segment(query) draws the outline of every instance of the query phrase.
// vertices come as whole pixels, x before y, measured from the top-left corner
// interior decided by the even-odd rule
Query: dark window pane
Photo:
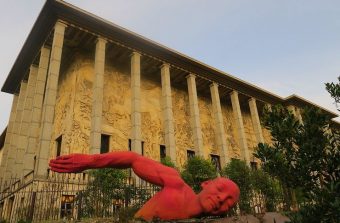
[[[56,155],[57,157],[61,155],[61,151],[62,139],[62,135],[60,135],[56,140]]]
[[[111,136],[102,134],[101,137],[101,145],[100,152],[101,154],[109,152],[109,145],[110,137]]]
[[[160,145],[160,158],[162,159],[166,157],[166,149],[165,145]]]
[[[187,159],[189,159],[195,156],[195,151],[191,150],[187,150]]]
[[[253,170],[257,170],[257,162],[253,161],[251,162],[250,163],[251,169]]]
[[[211,160],[217,171],[221,171],[220,156],[216,155],[212,155],[211,153]]]

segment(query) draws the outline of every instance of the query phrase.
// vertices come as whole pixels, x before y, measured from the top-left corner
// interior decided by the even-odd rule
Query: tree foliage
[[[340,75],[338,78],[338,83],[332,83],[334,82],[328,83],[325,84],[326,88],[326,89],[334,100],[338,108],[338,104],[340,103]],[[338,110],[340,110],[339,108]]]
[[[296,119],[292,113],[282,106],[275,106],[270,110],[265,108],[262,120],[263,125],[271,132],[273,144],[259,144],[254,156],[260,159],[264,170],[281,181],[285,188],[291,191],[291,189],[301,188],[303,192],[303,196],[307,201],[297,214],[292,215],[293,222],[336,222],[340,217],[340,200],[339,167],[340,163],[339,140],[336,131],[330,131],[330,118],[318,109],[314,108],[304,108],[302,111],[302,122]],[[339,88],[340,85],[331,84],[327,86],[332,96],[338,94],[339,99],[340,90],[331,88]]]
[[[166,166],[173,168],[176,168],[175,164],[172,162],[170,157],[167,156],[161,159],[161,163]]]
[[[241,211],[246,213],[250,213],[251,211],[250,201],[252,196],[252,183],[251,170],[249,166],[247,166],[246,162],[242,160],[234,159],[232,159],[224,168],[222,172],[223,175],[232,180],[239,186],[240,190],[240,195],[239,206]]]
[[[195,156],[189,159],[188,159],[181,174],[181,175],[183,179],[188,185],[192,187],[195,192],[200,192],[201,190],[201,183],[207,180],[209,180],[213,179],[217,177],[217,173],[215,168],[211,161],[203,158],[199,156]]]

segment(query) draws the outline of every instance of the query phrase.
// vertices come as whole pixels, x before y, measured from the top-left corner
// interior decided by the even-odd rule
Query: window
[[[257,170],[258,169],[257,164],[257,162],[253,161],[251,161],[250,164],[251,169],[253,170]]]
[[[210,157],[211,155],[211,161],[217,171],[221,171],[220,157],[219,155],[215,155],[211,154]]]
[[[195,151],[191,150],[187,150],[187,159],[189,159],[195,156]]]
[[[104,153],[108,153],[109,152],[110,136],[108,135],[102,134],[101,137],[101,142],[100,153],[102,154]]]
[[[164,159],[166,156],[166,149],[165,145],[160,145],[160,159]]]
[[[68,219],[70,219],[74,216],[72,216],[74,200],[75,195],[62,195],[61,202],[61,218]]]
[[[128,142],[129,151],[132,151],[132,141],[130,138]],[[141,141],[141,152],[143,156],[144,154],[144,141]]]
[[[62,139],[62,135],[60,135],[56,140],[56,157],[60,156],[61,154]]]

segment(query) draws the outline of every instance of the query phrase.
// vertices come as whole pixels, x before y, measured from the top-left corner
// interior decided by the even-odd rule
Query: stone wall
[[[89,148],[91,120],[92,91],[94,67],[93,57],[82,54],[77,54],[67,71],[60,78],[56,106],[53,139],[63,135],[62,154],[77,153],[89,153]],[[104,81],[102,132],[110,136],[110,151],[128,151],[131,126],[131,102],[130,71],[129,64],[119,65],[111,61],[106,61]],[[141,73],[141,112],[142,124],[141,131],[144,144],[144,155],[155,160],[160,160],[160,145],[165,145],[161,106],[161,87],[160,78],[152,78],[152,75]],[[174,121],[177,162],[178,166],[183,166],[187,158],[187,149],[194,149],[193,138],[190,123],[189,100],[186,88],[172,87],[172,97]],[[199,95],[198,100],[204,150],[207,158],[210,154],[219,154],[215,143],[214,120],[210,95]],[[231,104],[221,100],[222,112],[228,151],[228,156],[232,158],[240,158],[239,144]],[[241,106],[247,142],[251,158],[253,149],[257,144],[248,107]],[[270,133],[264,129],[264,137],[266,142],[270,142]],[[52,157],[56,155],[55,140],[52,144]]]

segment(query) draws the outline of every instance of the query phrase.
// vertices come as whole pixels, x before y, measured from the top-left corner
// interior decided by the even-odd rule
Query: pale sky
[[[286,97],[292,94],[296,94],[337,113],[334,103],[324,88],[324,82],[335,82],[340,74],[340,0],[287,0],[283,1],[265,0],[115,0],[69,0],[67,1],[98,16],[146,37],[250,83],[256,85],[282,97]],[[45,1],[41,0],[0,0],[1,5],[0,10],[0,85],[2,86]],[[11,95],[1,92],[0,97],[1,106],[0,121],[0,133],[5,128],[8,122],[12,99]]]

